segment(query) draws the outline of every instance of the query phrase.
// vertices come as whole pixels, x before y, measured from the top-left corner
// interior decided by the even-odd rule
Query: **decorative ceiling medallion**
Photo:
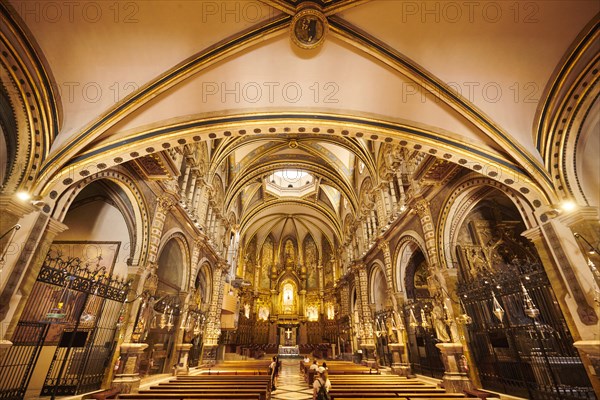
[[[327,20],[324,14],[316,8],[310,7],[306,7],[297,12],[297,14],[293,17],[291,25],[291,38],[294,43],[301,48],[306,49],[313,49],[321,45],[324,41],[328,28]]]

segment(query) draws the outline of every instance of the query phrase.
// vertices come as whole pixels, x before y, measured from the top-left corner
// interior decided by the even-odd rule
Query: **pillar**
[[[193,169],[190,175],[191,181],[190,179],[189,189],[187,193],[187,199],[186,197],[187,203],[189,208],[192,209],[193,205],[193,201],[196,189],[197,181],[197,170]]]
[[[224,266],[220,263],[213,269],[213,286],[211,302],[209,308],[203,340],[202,363],[208,363],[212,364],[216,363],[218,342],[221,332],[220,326],[221,310],[223,300],[224,282]]]
[[[180,189],[180,198],[185,199],[188,182],[189,177],[191,169],[190,161],[186,159],[185,162],[186,162],[186,166],[184,171],[182,183]]]
[[[359,346],[363,353],[363,360],[367,361],[367,363],[373,363],[375,360],[375,345],[373,327],[373,321],[371,311],[368,300],[368,287],[367,270],[365,264],[357,264],[354,269],[357,293],[359,299],[362,312],[360,316],[362,320],[363,332],[362,331]]]
[[[393,359],[392,372],[401,376],[408,376],[412,374],[410,363],[408,358],[407,339],[407,333],[405,328],[403,315],[404,311],[404,298],[402,293],[395,293],[392,294],[394,307],[396,314],[394,314],[394,319],[396,323],[397,331],[398,343],[391,347]]]
[[[188,363],[189,353],[193,345],[190,343],[186,343],[184,344],[180,344],[176,345],[176,351],[178,355],[178,362],[174,372],[175,375],[189,375],[189,365]]]
[[[112,386],[120,388],[124,394],[138,391],[140,382],[139,369],[139,355],[149,346],[144,343],[135,343],[131,340],[140,340],[145,332],[134,332],[137,314],[142,303],[146,298],[139,298],[134,301],[130,307],[123,342],[119,348],[120,353],[115,355],[120,361],[120,369],[117,369],[112,382]],[[148,253],[145,267],[139,267],[135,274],[129,274],[133,279],[132,288],[138,293],[146,293],[147,297],[155,294],[158,282],[158,278],[156,273],[158,250],[167,214],[176,203],[172,197],[166,195],[157,198],[150,233]],[[144,331],[149,327],[144,326]]]
[[[111,387],[120,389],[122,393],[134,393],[139,390],[140,382],[139,367],[140,355],[148,346],[148,344],[142,343],[123,343],[120,347],[120,353],[118,365],[115,365],[115,375]]]
[[[443,377],[444,388],[447,392],[454,393],[463,393],[464,390],[474,388],[470,381],[463,360],[463,345],[460,343],[439,343],[435,345],[441,352],[445,370]]]
[[[446,299],[448,291],[445,271],[441,271],[435,239],[435,229],[428,200],[422,198],[416,201],[415,207],[420,220],[424,236],[426,249],[430,266],[431,275],[428,279],[428,284],[431,295],[435,299],[434,304],[438,304],[442,309],[448,306]],[[464,351],[468,351],[466,343],[462,344],[457,333],[457,327],[454,325],[449,327],[451,332],[451,342],[435,344],[441,352],[445,368],[445,372],[443,378],[446,390],[453,392],[460,392],[473,386],[466,370],[462,371],[458,371],[458,363],[464,355]],[[447,311],[451,317],[455,314],[451,304]]]
[[[156,263],[158,251],[166,217],[171,208],[175,206],[175,201],[169,196],[164,196],[156,197],[156,205],[150,231],[149,246],[148,255],[147,259],[148,263]]]
[[[197,178],[195,188],[195,190],[191,207],[192,207],[192,211],[194,218],[198,218],[199,215],[198,210],[200,202],[200,199],[202,192],[203,181],[202,178]]]

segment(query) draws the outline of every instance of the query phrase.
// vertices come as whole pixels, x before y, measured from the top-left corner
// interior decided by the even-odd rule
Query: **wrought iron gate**
[[[473,321],[467,328],[468,342],[484,388],[531,399],[557,400],[576,399],[596,399],[579,355],[573,345],[573,341],[545,272],[539,263],[518,261],[515,257],[514,262],[493,264],[493,268],[481,269],[475,274],[468,275],[463,269],[457,290],[467,313]],[[481,251],[479,246],[458,247],[460,259],[462,251],[462,264],[472,271],[476,271],[464,254]]]
[[[426,319],[426,324],[421,323],[417,324],[417,320],[411,317],[415,315],[421,315],[421,309],[431,309],[431,301],[426,299],[421,299],[406,305],[404,314],[406,317],[405,326],[407,326],[408,342],[408,353],[413,373],[417,373],[439,379],[443,377],[445,369],[440,351],[435,345],[440,342],[436,337],[434,332]]]
[[[117,321],[127,294],[128,283],[102,274],[103,269],[97,266],[83,265],[77,257],[64,261],[59,256],[49,253],[44,262],[11,340],[13,344],[0,362],[0,399],[23,399],[43,346],[57,346],[51,365],[42,390],[42,395],[71,395],[99,389],[108,363],[114,350]]]

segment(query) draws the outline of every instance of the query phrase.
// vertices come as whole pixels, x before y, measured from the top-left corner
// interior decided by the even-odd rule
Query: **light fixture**
[[[0,257],[0,263],[4,262],[5,257],[7,252],[11,245],[13,239],[17,231],[21,228],[21,224],[16,224],[11,227],[11,228],[1,235],[0,236],[0,240],[4,238],[7,235],[12,232],[12,233],[8,240]],[[0,267],[0,271],[2,271],[2,266],[5,264],[1,264]]]
[[[27,201],[31,199],[31,194],[27,192],[23,191],[21,191],[16,193],[17,198],[23,201]]]
[[[422,320],[421,324],[422,328],[427,329],[431,326],[430,325],[428,322],[426,317],[424,308],[422,308],[421,311],[421,320]]]
[[[500,322],[502,323],[505,312],[501,305],[497,299],[494,292],[492,290],[493,302],[493,313]]]
[[[573,201],[567,200],[563,202],[562,202],[560,206],[562,210],[568,212],[572,211],[576,208],[576,204]]]
[[[535,305],[523,283],[521,283],[521,285],[524,301],[524,311],[527,316],[533,319],[540,315],[540,311]]]

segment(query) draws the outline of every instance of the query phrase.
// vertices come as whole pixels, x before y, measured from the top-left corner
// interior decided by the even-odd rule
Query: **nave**
[[[264,395],[282,398],[307,395],[308,382],[296,393],[292,361],[305,355],[343,370],[361,375],[351,385],[424,381],[447,395],[552,400],[595,399],[600,392],[600,84],[600,3],[596,0],[543,1],[271,0],[36,1],[0,0],[0,400],[82,398],[109,391],[133,396],[162,379],[184,380],[219,368],[233,376],[257,375]],[[284,360],[284,385],[272,393],[264,380],[272,355]],[[213,377],[202,389],[233,396],[229,378]],[[349,390],[342,395],[367,395],[366,390]]]

